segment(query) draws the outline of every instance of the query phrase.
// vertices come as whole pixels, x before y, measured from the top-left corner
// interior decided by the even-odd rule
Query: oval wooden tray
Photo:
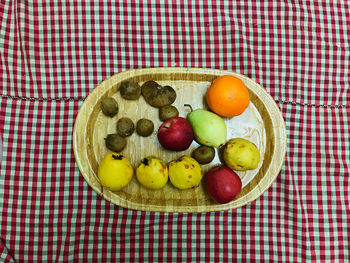
[[[265,89],[251,79],[237,73],[221,70],[193,68],[151,68],[131,70],[116,74],[105,80],[92,91],[86,99],[80,109],[76,119],[73,134],[73,146],[76,161],[83,176],[87,182],[100,196],[117,205],[131,209],[150,211],[177,212],[199,212],[218,211],[236,208],[247,204],[259,197],[273,182],[277,176],[284,162],[286,147],[286,134],[284,120],[275,102]],[[105,146],[104,139],[108,133],[115,133],[117,119],[126,116],[132,119],[136,123],[139,118],[148,118],[154,121],[155,127],[154,134],[146,138],[140,137],[135,133],[127,139],[127,146],[122,153],[127,157],[136,168],[142,158],[151,155],[156,155],[168,163],[172,160],[176,159],[183,155],[190,155],[192,150],[199,145],[194,141],[188,150],[181,152],[174,152],[168,151],[161,147],[157,140],[156,132],[161,123],[158,117],[158,109],[152,107],[145,102],[142,96],[136,101],[128,101],[121,98],[118,89],[122,81],[129,79],[142,83],[148,80],[154,80],[163,85],[170,85],[177,91],[177,98],[174,104],[179,110],[181,116],[185,118],[189,111],[183,104],[191,104],[193,108],[207,108],[204,98],[206,90],[214,79],[221,75],[233,75],[240,78],[245,83],[249,90],[251,102],[248,108],[242,115],[225,120],[228,127],[228,139],[236,137],[246,138],[254,142],[258,147],[261,153],[261,162],[256,170],[245,172],[239,172],[243,185],[242,191],[232,202],[225,204],[218,204],[212,201],[206,192],[202,184],[197,188],[185,190],[179,190],[173,187],[170,182],[161,190],[149,190],[140,185],[134,175],[130,184],[120,191],[114,192],[102,187],[97,177],[98,163],[109,150]],[[103,115],[100,109],[99,103],[105,96],[113,96],[119,103],[119,112],[116,117],[110,118]],[[218,150],[212,163],[202,166],[204,172],[220,162]]]

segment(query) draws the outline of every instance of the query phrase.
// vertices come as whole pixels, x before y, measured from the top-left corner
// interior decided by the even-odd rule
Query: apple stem
[[[189,104],[184,104],[184,106],[186,106],[190,108],[190,109],[192,113],[193,109],[191,105]]]

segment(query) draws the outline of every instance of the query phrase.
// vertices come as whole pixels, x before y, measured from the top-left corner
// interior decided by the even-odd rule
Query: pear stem
[[[191,105],[189,104],[184,104],[184,106],[186,106],[190,108],[190,109],[192,113],[193,109]]]

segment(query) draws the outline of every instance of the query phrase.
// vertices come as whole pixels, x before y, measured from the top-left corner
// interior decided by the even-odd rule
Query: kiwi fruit
[[[141,89],[140,85],[136,82],[129,80],[127,80],[122,82],[120,88],[119,88],[121,96],[125,99],[128,100],[136,100],[140,97],[141,93]]]
[[[122,118],[118,120],[116,125],[117,131],[118,134],[123,137],[127,137],[133,134],[134,130],[135,130],[135,126],[133,122],[130,118],[122,117],[124,118]]]
[[[179,113],[176,107],[171,105],[167,105],[162,107],[159,109],[159,116],[160,120],[164,122],[165,121],[171,118],[176,117],[180,114]]]
[[[126,146],[126,139],[118,134],[108,134],[108,135],[105,139],[105,143],[107,148],[112,151],[115,152],[119,152],[123,150]]]
[[[198,163],[203,164],[207,164],[211,162],[214,159],[215,155],[215,151],[213,147],[203,146],[201,146],[197,148],[192,152],[192,156]]]
[[[102,99],[101,104],[101,109],[103,113],[107,116],[112,117],[116,115],[118,113],[119,109],[118,104],[114,98],[110,97],[105,97],[107,98]]]
[[[176,93],[174,89],[170,86],[162,86],[160,85],[156,82],[152,80],[148,81],[146,81],[141,87],[141,92],[147,103],[154,107],[160,108],[161,107],[172,104],[175,101],[176,97]]]
[[[145,118],[138,120],[136,126],[136,132],[141,136],[146,137],[152,134],[152,133],[154,129],[154,125],[152,121],[148,119],[143,119]]]

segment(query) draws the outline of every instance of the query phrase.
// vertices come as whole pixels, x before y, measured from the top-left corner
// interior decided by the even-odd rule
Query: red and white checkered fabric
[[[0,183],[0,259],[6,262],[125,262],[205,261],[210,262],[254,261],[280,262],[349,262],[349,190],[350,141],[349,136],[350,97],[349,90],[349,56],[350,10],[348,1],[284,1],[280,2],[262,1],[129,1],[17,1],[8,0],[0,2],[0,132],[3,143]],[[246,75],[263,85],[278,103],[286,122],[288,141],[286,161],[276,181],[260,198],[248,205],[235,210],[215,213],[176,214],[133,211],[118,207],[100,198],[88,185],[80,174],[72,150],[72,131],[75,117],[83,100],[95,86],[111,75],[132,68],[158,67],[175,66],[227,69]]]

